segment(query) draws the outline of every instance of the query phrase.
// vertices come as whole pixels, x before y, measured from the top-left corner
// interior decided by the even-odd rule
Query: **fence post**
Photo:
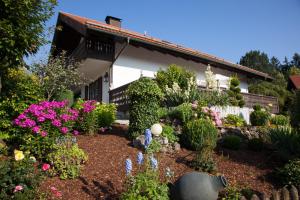
[[[288,190],[287,187],[283,187],[282,190],[282,192],[283,200],[290,200],[290,195]]]
[[[299,198],[299,194],[297,188],[293,185],[292,184],[290,191],[291,195],[291,199],[294,200],[298,200]]]

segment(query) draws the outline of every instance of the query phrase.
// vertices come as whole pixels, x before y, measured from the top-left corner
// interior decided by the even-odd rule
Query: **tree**
[[[277,58],[273,56],[270,60],[270,64],[273,68],[278,69],[280,69],[281,64],[278,58]]]
[[[31,71],[39,77],[39,83],[44,93],[47,100],[52,100],[54,96],[59,95],[62,91],[73,89],[82,85],[86,83],[87,81],[82,74],[78,71],[78,63],[66,58],[65,53],[63,53],[55,57],[50,57],[47,63],[43,63],[35,64],[31,67]]]
[[[241,58],[239,64],[249,67],[253,69],[267,73],[271,74],[274,70],[274,67],[271,65],[267,54],[263,52],[257,51],[259,50],[256,50],[248,52],[243,56]]]
[[[46,43],[46,41],[43,33],[44,31],[45,22],[48,20],[53,13],[53,9],[57,2],[56,0],[17,0],[19,1],[11,0],[1,0],[0,3],[0,74],[3,74],[9,68],[14,67],[18,67],[23,61],[23,57],[37,52],[38,48],[42,45]]]
[[[229,101],[232,106],[236,106],[243,107],[245,105],[245,101],[243,100],[243,96],[241,94],[241,90],[239,86],[240,84],[240,82],[237,76],[232,76],[230,79],[230,87],[228,91],[227,92],[229,97]]]
[[[291,63],[292,65],[297,67],[300,68],[300,54],[296,53],[293,55],[293,57]]]

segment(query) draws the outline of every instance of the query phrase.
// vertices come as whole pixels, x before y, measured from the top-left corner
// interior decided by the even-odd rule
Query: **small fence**
[[[279,111],[279,106],[277,97],[259,95],[255,94],[247,93],[241,93],[243,96],[245,102],[245,106],[243,106],[247,108],[251,108],[255,105],[258,104],[264,107],[272,105],[271,108],[271,112],[274,113],[278,113]],[[129,107],[129,101],[125,93],[125,92],[130,84],[130,83],[127,84],[109,91],[109,98],[111,103],[115,103],[118,107],[118,111],[120,112],[124,112],[128,111]]]
[[[289,190],[288,187],[283,187],[282,189],[275,191],[272,192],[271,198],[270,198],[263,194],[261,197],[258,197],[258,196],[254,194],[250,199],[243,196],[239,199],[242,200],[277,200],[299,200],[300,190],[300,188],[297,189],[295,186],[291,186],[291,187]]]

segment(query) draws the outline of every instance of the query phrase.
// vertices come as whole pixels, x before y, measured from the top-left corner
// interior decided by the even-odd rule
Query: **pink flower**
[[[78,134],[79,136],[79,132],[76,130],[74,130],[73,133],[73,135],[77,136]]]
[[[41,134],[42,138],[43,137],[47,136],[48,133],[46,131],[42,131]]]
[[[46,120],[45,117],[41,116],[39,116],[37,120],[39,121],[37,122],[44,122]]]
[[[19,185],[17,185],[14,190],[13,192],[15,193],[16,192],[23,190],[23,186]]]
[[[65,134],[69,131],[67,127],[62,127],[61,130],[62,133]]]
[[[44,163],[42,166],[42,170],[45,171],[49,170],[50,168],[50,164]]]
[[[35,133],[39,133],[40,129],[40,127],[38,126],[36,126],[32,128],[32,131]]]
[[[52,122],[52,125],[58,127],[60,127],[62,125],[60,120],[56,119],[55,118]]]
[[[106,131],[106,128],[102,127],[98,130],[100,130],[101,133],[102,131],[102,133]]]

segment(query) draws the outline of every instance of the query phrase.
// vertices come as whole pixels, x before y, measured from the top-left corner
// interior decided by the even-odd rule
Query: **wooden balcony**
[[[241,93],[243,96],[245,103],[245,107],[247,107],[251,108],[255,105],[258,104],[264,107],[272,105],[271,108],[271,112],[274,113],[278,113],[279,111],[279,106],[277,97],[259,95],[255,94],[247,93]],[[125,112],[129,110],[129,100],[125,92],[130,84],[131,83],[127,84],[112,90],[110,90],[109,94],[109,98],[111,103],[115,103],[118,107],[118,111],[123,112]]]

